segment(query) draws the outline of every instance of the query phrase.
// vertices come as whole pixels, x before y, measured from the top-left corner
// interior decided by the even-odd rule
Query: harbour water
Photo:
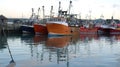
[[[45,35],[27,35],[25,34],[15,35],[11,34],[13,35],[8,35],[7,38],[3,36],[0,36],[0,67],[120,67],[120,35],[114,35],[108,36],[104,35],[87,35],[69,36],[50,37],[49,37]]]

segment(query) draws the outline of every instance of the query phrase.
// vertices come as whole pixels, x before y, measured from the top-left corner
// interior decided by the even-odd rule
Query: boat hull
[[[81,26],[80,30],[80,34],[97,34],[98,32],[98,28],[82,28]]]
[[[48,33],[46,25],[38,24],[34,24],[35,35],[36,34],[47,34]]]
[[[51,35],[71,35],[71,28],[65,25],[54,23],[49,23],[45,24],[47,25],[48,34]]]
[[[116,28],[118,29],[112,29],[110,30],[110,34],[120,34],[120,28]]]
[[[103,26],[99,27],[99,31],[103,32],[101,33],[104,34],[110,34],[111,32],[111,30],[115,29],[115,28],[108,25],[101,25]]]
[[[33,26],[23,25],[24,26],[20,26],[20,28],[23,34],[24,33],[30,33],[34,34],[34,30]]]

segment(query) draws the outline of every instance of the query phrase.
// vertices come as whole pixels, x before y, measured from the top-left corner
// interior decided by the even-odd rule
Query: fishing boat
[[[40,22],[33,25],[34,27],[35,34],[39,35],[40,34],[47,34],[48,33],[46,25],[46,20],[45,22],[43,18],[42,20],[38,21]]]
[[[110,34],[120,34],[120,23],[118,23],[114,21],[113,22],[112,27],[114,28],[110,30]]]
[[[32,25],[21,25],[20,28],[23,34],[24,33],[31,34],[31,33],[34,34],[34,29]]]
[[[98,28],[90,28],[80,27],[80,34],[97,34],[98,32]]]
[[[48,35],[71,35],[71,29],[68,25],[68,22],[67,24],[65,18],[59,17],[53,17],[55,18],[51,18],[46,24],[48,32]]]
[[[48,32],[48,35],[71,35],[71,29],[68,24],[67,21],[67,11],[65,11],[61,10],[61,6],[60,8],[61,4],[61,2],[59,2],[58,16],[56,17],[55,17],[51,15],[50,18],[47,22],[46,24]],[[52,8],[51,10],[51,14],[52,14]],[[71,4],[71,1],[70,2]]]
[[[110,29],[110,34],[120,34],[120,27],[118,23],[117,25],[114,25],[116,26],[112,29]]]
[[[120,24],[115,21],[114,22],[113,15],[110,21],[109,19],[109,23],[105,24],[102,24],[99,29],[100,30],[104,33],[107,34],[120,34]]]
[[[114,28],[110,29],[110,34],[120,34],[120,23],[117,23],[114,19],[113,21],[113,16],[112,19],[111,26]]]
[[[93,22],[89,22],[89,23],[80,27],[80,34],[97,34],[98,32],[98,28],[94,26]]]
[[[39,18],[39,13],[40,7],[38,10],[38,15],[35,15],[34,10],[32,7],[32,14],[28,21],[26,22],[25,20],[24,22],[20,27],[20,28],[23,34],[24,33],[34,33],[34,29],[33,24],[38,22],[39,21],[38,16]]]
[[[104,34],[109,34],[111,29],[113,28],[108,25],[106,23],[105,25],[101,25],[99,28],[99,32],[100,31]]]
[[[34,28],[35,34],[47,34],[47,29],[46,25],[42,24],[34,24]]]
[[[48,33],[46,25],[46,24],[47,19],[45,19],[44,15],[45,17],[44,12],[44,6],[42,6],[43,10],[43,19],[42,19],[37,23],[34,24],[34,28],[35,34],[38,34],[36,35],[41,34],[47,34]]]

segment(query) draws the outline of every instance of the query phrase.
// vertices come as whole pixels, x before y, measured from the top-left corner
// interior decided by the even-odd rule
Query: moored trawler
[[[100,31],[104,34],[120,34],[120,25],[118,20],[114,20],[113,17],[112,15],[111,19],[105,20],[107,21],[102,24],[101,23],[99,27],[98,27]]]
[[[98,28],[82,28],[81,26],[80,30],[80,34],[97,34],[98,32]]]
[[[39,23],[35,24],[34,23],[34,28],[35,34],[47,34],[48,33],[46,25],[46,21],[44,21],[44,19],[40,20]]]
[[[67,20],[67,11],[65,11],[61,10],[61,2],[59,2],[58,16],[56,17],[55,17],[51,15],[49,20],[46,22],[47,29],[48,31],[48,35],[71,35],[71,29],[68,25]],[[53,5],[51,8],[51,14],[52,14]],[[71,0],[70,3],[71,5]]]
[[[47,34],[48,33],[47,29],[46,24],[47,19],[45,18],[44,17],[44,6],[42,6],[43,10],[43,19],[39,20],[39,22],[35,24],[34,25],[35,34]]]
[[[120,34],[120,28],[114,28],[116,29],[112,29],[110,30],[110,34]]]
[[[33,24],[38,22],[39,21],[38,16],[39,18],[39,15],[35,15],[34,10],[32,7],[32,14],[30,18],[27,22],[23,22],[26,24],[21,25],[20,29],[22,30],[22,33],[36,33],[34,32],[34,28]],[[38,11],[38,13],[40,9],[39,7]]]
[[[113,19],[112,23],[113,21],[112,27],[114,28],[110,29],[110,34],[120,34],[120,24],[115,22]]]
[[[70,35],[71,34],[71,30],[69,26],[68,28],[68,25],[65,20],[65,18],[59,17],[56,17],[52,18],[46,23],[48,32],[48,35]]]
[[[21,26],[20,27],[21,31],[22,29],[22,33],[33,33],[34,35],[34,30],[33,26],[29,25],[23,25]]]
[[[80,29],[80,34],[97,34],[98,32],[98,28],[94,26],[93,22],[89,22],[89,24],[84,26],[81,26]]]
[[[47,34],[47,29],[46,24],[34,24],[34,28],[35,34]]]

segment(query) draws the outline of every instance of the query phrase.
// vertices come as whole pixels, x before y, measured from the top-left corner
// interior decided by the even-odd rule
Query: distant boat
[[[22,31],[22,33],[35,33],[34,30],[34,25],[33,27],[34,24],[39,22],[39,13],[40,7],[38,10],[38,15],[35,15],[34,10],[32,7],[32,14],[30,18],[27,22],[24,22],[23,26],[22,24],[20,28]]]
[[[34,29],[32,25],[23,25],[21,26],[20,27],[20,28],[22,32],[23,33],[27,33],[32,34],[30,33],[34,34]]]
[[[80,27],[80,34],[97,34],[98,32],[98,28],[86,28]]]
[[[114,22],[113,15],[109,23],[107,24],[102,24],[99,28],[99,30],[106,34],[120,34],[120,24],[115,21]]]
[[[113,18],[113,15],[111,18],[111,22],[110,27],[111,25],[112,29],[110,29],[110,34],[120,34],[120,23],[116,21],[120,21],[118,20],[115,21]]]
[[[68,23],[66,23],[66,19],[61,17],[52,17],[54,18],[50,18],[50,19],[46,24],[48,32],[48,35],[71,35],[71,29],[68,25]]]
[[[120,34],[120,24],[116,24],[112,26],[115,28],[110,29],[110,34]]]
[[[34,29],[33,24],[36,22],[34,21],[26,21],[28,22],[23,22],[25,23],[20,26],[20,30],[21,30],[23,34],[34,34]]]
[[[80,34],[97,34],[98,32],[98,28],[93,26],[95,25],[91,22],[88,23],[90,24],[80,27]]]

